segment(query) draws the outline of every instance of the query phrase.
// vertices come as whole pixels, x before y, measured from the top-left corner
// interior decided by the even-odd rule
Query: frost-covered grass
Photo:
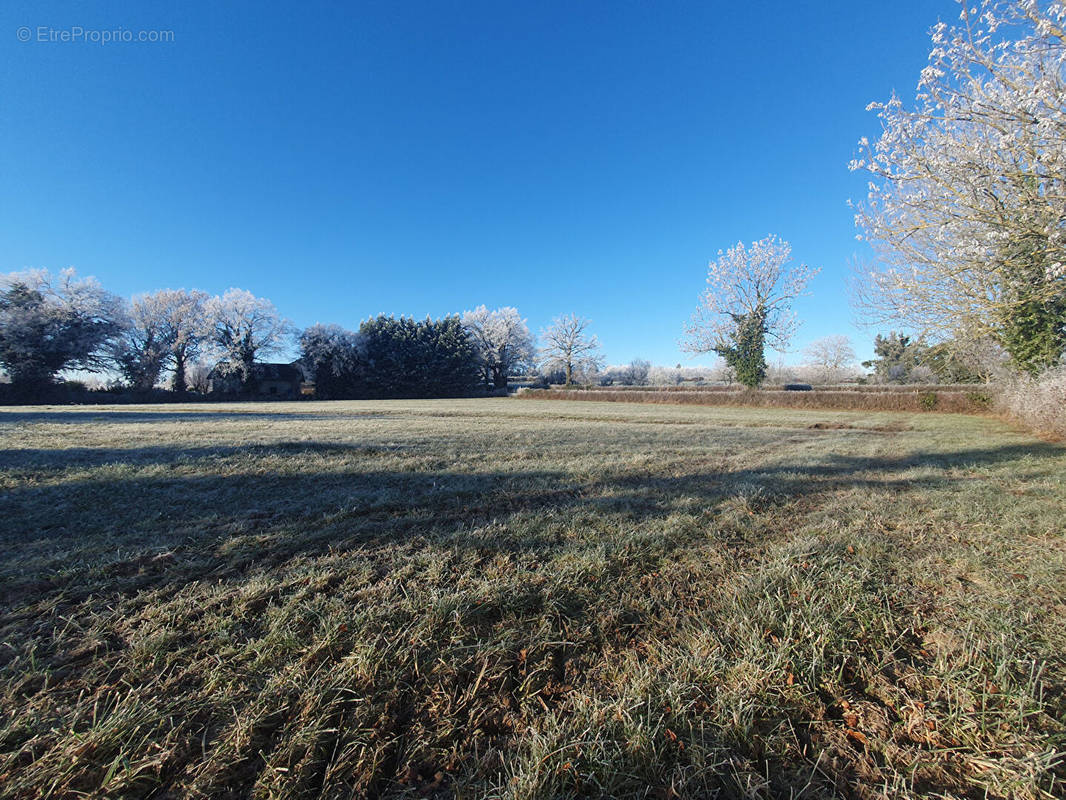
[[[499,797],[1062,797],[1066,792],[1066,450],[974,416],[496,400],[0,410],[0,796]]]

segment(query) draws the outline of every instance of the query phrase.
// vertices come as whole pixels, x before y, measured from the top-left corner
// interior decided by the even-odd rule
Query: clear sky
[[[844,285],[852,257],[863,254],[846,200],[864,196],[865,178],[846,169],[860,136],[877,136],[877,119],[864,106],[897,90],[910,98],[928,53],[928,27],[958,14],[951,0],[876,2],[404,2],[6,2],[0,5],[0,271],[73,266],[123,296],[163,287],[196,287],[216,294],[234,285],[270,298],[298,326],[331,321],[350,327],[379,312],[435,317],[477,306],[515,305],[537,332],[555,315],[572,311],[591,318],[610,364],[642,356],[660,364],[709,364],[682,354],[676,344],[704,284],[707,263],[721,248],[774,233],[790,241],[797,259],[824,268],[797,309],[804,321],[788,361],[811,339],[834,333],[850,334],[861,357],[869,357],[873,332],[855,328]],[[142,31],[172,31],[170,42],[47,41],[78,29],[136,36]]]

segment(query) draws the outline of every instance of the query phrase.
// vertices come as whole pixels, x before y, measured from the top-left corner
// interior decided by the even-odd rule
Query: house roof
[[[293,364],[270,363],[254,364],[255,376],[260,379],[290,381],[303,381],[303,374],[301,370]]]
[[[303,372],[295,364],[277,363],[255,363],[253,367],[254,377],[259,380],[270,380],[302,382],[304,378]],[[226,376],[222,363],[214,367],[209,374],[212,379]]]

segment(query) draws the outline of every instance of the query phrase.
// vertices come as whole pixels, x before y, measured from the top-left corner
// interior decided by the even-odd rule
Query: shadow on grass
[[[204,459],[295,454],[322,456],[326,455],[367,454],[402,451],[415,446],[395,444],[388,445],[306,441],[280,441],[267,444],[223,445],[170,445],[103,448],[92,447],[52,448],[22,448],[0,449],[0,462],[5,468],[24,469],[46,469],[89,468],[130,465],[138,466],[171,465]]]
[[[606,545],[626,530],[695,504],[711,516],[739,492],[762,488],[778,502],[847,487],[883,491],[950,487],[954,468],[1015,464],[1019,479],[1065,457],[1063,447],[1033,443],[944,452],[920,451],[896,457],[826,455],[817,463],[774,462],[733,470],[690,469],[676,475],[649,475],[622,469],[582,479],[562,470],[495,470],[486,461],[470,466],[483,472],[367,470],[362,466],[317,462],[323,458],[391,449],[317,442],[292,442],[250,447],[161,447],[25,452],[19,467],[41,469],[33,478],[47,484],[49,469],[112,464],[163,465],[216,457],[284,455],[283,471],[201,475],[132,474],[128,477],[76,479],[60,485],[20,485],[0,496],[0,579],[9,611],[0,607],[0,623],[35,624],[39,618],[31,604],[52,594],[71,604],[92,594],[93,608],[109,607],[114,596],[147,591],[177,592],[189,584],[234,580],[270,571],[294,559],[339,552],[395,548],[422,538],[457,549],[459,557]],[[714,739],[713,728],[700,749],[723,757],[722,795],[748,796],[739,775],[734,786],[724,765],[752,761],[752,775],[766,774],[776,796],[804,795],[819,763],[799,762],[791,751]],[[370,786],[378,796],[411,796],[397,781],[403,770],[403,742],[417,740],[435,722],[424,708],[419,718],[413,688],[396,689],[397,703],[381,708],[390,744]],[[472,647],[442,646],[439,652],[428,645],[422,663],[443,664],[441,673],[424,677],[402,662],[396,673],[416,686],[461,694],[480,683],[489,666],[464,662],[478,652]],[[551,601],[562,616],[576,619],[575,629],[589,628],[594,614],[614,605],[604,590],[577,585]],[[821,768],[840,792],[825,784],[823,796],[845,794],[865,776],[847,772],[858,761],[845,738],[837,759]],[[514,593],[464,612],[475,637],[491,629],[508,609],[520,603],[521,583]],[[274,722],[250,736],[249,751],[259,758],[273,746],[285,721],[285,697],[267,697]],[[768,737],[781,718],[794,722],[806,747],[811,708],[779,704],[766,721]],[[656,772],[635,752],[622,748],[611,768],[633,776]],[[258,772],[236,768],[217,777],[216,790],[244,791]],[[542,656],[561,665],[553,680],[567,680],[565,642],[552,641]],[[377,691],[386,696],[403,683],[387,676],[380,686],[352,688],[360,703]],[[340,743],[348,721],[331,720],[324,748]],[[619,636],[630,635],[642,617],[613,619]],[[604,633],[577,634],[589,653],[597,653]],[[687,762],[677,748],[658,772],[665,775]],[[455,712],[456,737],[470,736],[475,726]],[[272,596],[268,591],[246,613],[258,617]],[[63,554],[65,573],[47,566],[52,552]],[[497,690],[507,695],[510,672],[501,671]],[[96,644],[83,658],[102,660],[104,645]],[[42,659],[48,652],[44,634],[34,632]],[[531,587],[529,604],[546,602],[536,587]],[[523,648],[510,671],[518,672],[528,653]],[[65,662],[65,679],[83,667]],[[464,739],[456,738],[464,758],[472,758]],[[651,569],[657,552],[635,569]],[[933,472],[920,477],[904,474],[916,468]],[[297,731],[304,721],[295,717],[287,722]],[[643,585],[633,580],[624,590],[639,591]],[[688,542],[672,540],[662,546],[684,547]],[[580,540],[562,540],[568,528]],[[481,561],[471,559],[466,565],[474,572]],[[956,788],[947,782],[928,791]],[[119,637],[106,647],[124,647]],[[488,527],[484,536],[469,531]]]
[[[172,423],[213,421],[258,420],[280,421],[285,420],[336,420],[342,418],[380,418],[386,415],[382,412],[365,412],[343,411],[324,413],[320,411],[269,411],[232,409],[207,411],[128,411],[109,408],[102,408],[98,411],[24,411],[0,412],[0,423],[69,424],[99,423],[114,424],[161,422]]]
[[[948,452],[917,452],[894,458],[834,455],[817,464],[784,462],[731,471],[698,471],[675,475],[652,475],[624,470],[580,481],[564,471],[425,472],[374,470],[342,464],[331,470],[315,470],[315,458],[374,454],[412,447],[305,442],[285,442],[259,446],[225,447],[154,447],[123,449],[21,450],[5,463],[24,468],[98,467],[106,464],[175,465],[187,460],[284,454],[285,473],[239,472],[214,475],[160,475],[68,481],[59,485],[25,485],[0,495],[0,515],[5,521],[0,559],[4,605],[59,591],[77,596],[95,591],[127,593],[271,569],[301,555],[311,557],[330,551],[394,546],[417,535],[446,540],[452,547],[512,551],[555,548],[560,542],[559,526],[576,518],[627,526],[640,525],[697,502],[701,513],[713,514],[721,503],[738,494],[761,493],[767,506],[781,505],[801,496],[850,488],[892,492],[949,488],[957,479],[946,471],[1035,458],[1033,465],[1066,457],[1064,448],[1046,443],[1017,444]],[[486,541],[465,532],[530,513],[543,516],[543,522]],[[91,580],[81,568],[60,568],[51,552],[62,553],[63,562],[91,566]],[[901,474],[920,467],[944,472],[917,477]]]

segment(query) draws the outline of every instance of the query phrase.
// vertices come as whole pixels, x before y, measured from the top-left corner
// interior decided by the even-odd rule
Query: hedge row
[[[862,393],[885,393],[889,394],[907,392],[960,392],[967,393],[980,392],[984,387],[978,384],[848,384],[816,387],[815,391]],[[624,391],[647,392],[699,392],[736,393],[743,390],[735,386],[715,384],[708,385],[691,384],[687,385],[601,386],[583,386],[577,391],[609,392]],[[551,386],[552,389],[566,389],[561,384]],[[773,388],[762,391],[775,391]]]
[[[616,390],[602,388],[594,391],[552,389],[519,391],[518,397],[531,399],[702,405],[767,407],[918,412],[936,412],[982,414],[991,411],[992,397],[988,392],[971,388],[967,391],[951,390],[898,390],[894,392],[859,392],[843,390],[786,391],[778,390],[738,391],[672,391]]]

